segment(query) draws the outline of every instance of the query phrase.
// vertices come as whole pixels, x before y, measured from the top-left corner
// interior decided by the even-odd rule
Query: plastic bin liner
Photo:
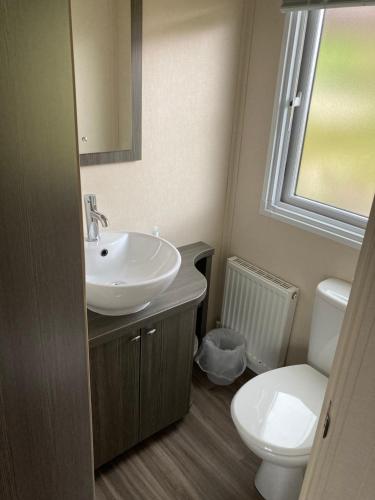
[[[224,328],[218,328],[209,332],[203,339],[195,360],[201,369],[206,372],[209,379],[214,383],[220,385],[229,385],[239,376],[243,373],[246,367],[245,340],[242,335],[230,329]]]

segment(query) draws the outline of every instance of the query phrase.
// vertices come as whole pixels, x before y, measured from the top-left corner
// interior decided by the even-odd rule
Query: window
[[[361,245],[375,189],[375,7],[348,7],[308,12],[295,12],[287,16],[279,83],[270,148],[269,163],[262,204],[262,212],[354,246]]]

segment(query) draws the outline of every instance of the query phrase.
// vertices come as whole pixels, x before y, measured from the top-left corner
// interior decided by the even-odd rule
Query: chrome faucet
[[[97,211],[96,195],[92,194],[85,194],[84,197],[85,212],[86,216],[87,232],[87,241],[92,242],[100,240],[99,227],[98,222],[100,222],[103,227],[108,227],[108,221],[107,217],[103,214]]]

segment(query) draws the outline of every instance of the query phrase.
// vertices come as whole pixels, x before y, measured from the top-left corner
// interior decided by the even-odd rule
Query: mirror
[[[142,28],[142,0],[71,0],[73,48],[74,59],[77,115],[78,141],[81,165],[89,165],[138,160],[141,159],[141,50]]]

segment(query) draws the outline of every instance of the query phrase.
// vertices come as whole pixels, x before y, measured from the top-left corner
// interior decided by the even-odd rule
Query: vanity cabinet
[[[181,267],[174,283],[147,308],[137,313],[126,316],[104,316],[88,311],[88,324],[93,432],[95,468],[107,463],[141,441],[185,416],[189,410],[190,402],[194,339],[196,334],[199,339],[206,333],[208,294],[213,248],[202,242],[179,248],[181,256]]]
[[[194,308],[179,314],[171,316],[142,330],[141,353],[140,402],[140,427],[139,432],[140,439],[144,439],[181,418],[188,412],[190,401],[190,394],[193,359],[193,349],[196,313]]]
[[[139,402],[141,343],[137,338],[141,335],[138,328],[126,332],[117,339],[97,346],[90,349],[91,400],[95,466],[96,468],[112,459],[138,442],[139,432]]]
[[[93,429],[95,468],[99,467],[114,458],[142,440],[183,417],[189,410],[193,355],[193,346],[195,329],[196,307],[168,317],[161,321],[151,322],[144,327],[119,333],[119,338],[91,348],[90,353],[90,367]]]

